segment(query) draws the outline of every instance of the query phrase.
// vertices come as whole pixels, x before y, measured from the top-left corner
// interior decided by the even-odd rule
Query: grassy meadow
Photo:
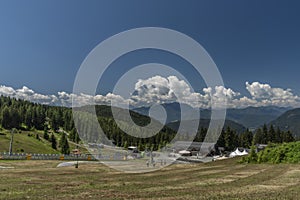
[[[23,153],[58,153],[60,152],[56,150],[52,148],[51,147],[51,143],[42,138],[43,132],[41,131],[21,131],[14,134],[13,147],[13,152]],[[1,130],[3,131],[0,131],[0,152],[8,152],[11,138],[11,134],[10,131],[5,130]],[[36,138],[37,133],[39,135],[39,139]]]
[[[87,164],[81,164],[78,169],[73,167],[55,168],[60,161],[0,161],[0,166],[5,167],[14,167],[11,169],[0,169],[0,199],[299,199],[300,195],[300,164],[237,164],[238,159],[229,159],[225,160],[203,164],[176,164],[155,172],[140,174],[128,174],[116,171],[104,165],[94,162]]]

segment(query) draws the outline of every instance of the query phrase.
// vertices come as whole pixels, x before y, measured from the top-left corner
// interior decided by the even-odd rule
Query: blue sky
[[[0,85],[10,86],[16,89],[25,86],[41,94],[56,94],[61,91],[71,93],[75,76],[82,62],[91,50],[102,41],[113,35],[126,30],[139,27],[163,27],[173,29],[184,33],[199,42],[211,56],[217,65],[222,75],[226,87],[249,97],[249,92],[246,88],[245,81],[266,83],[272,86],[285,89],[291,88],[294,95],[300,95],[299,81],[300,65],[300,3],[296,1],[273,1],[269,0],[239,1],[164,1],[62,1],[55,0],[51,1],[7,1],[0,1]],[[168,64],[176,69],[182,69],[192,85],[200,85],[195,89],[201,91],[203,82],[194,76],[188,65],[172,56],[155,51],[144,51],[117,61],[107,73],[99,92],[104,95],[111,90],[111,87],[123,72],[129,69],[132,65],[150,62],[159,62]]]

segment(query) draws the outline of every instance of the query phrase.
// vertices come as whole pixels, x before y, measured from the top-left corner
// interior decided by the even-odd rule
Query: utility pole
[[[11,157],[12,153],[13,143],[13,139],[15,131],[14,127],[11,131],[11,137],[9,150],[9,154]]]

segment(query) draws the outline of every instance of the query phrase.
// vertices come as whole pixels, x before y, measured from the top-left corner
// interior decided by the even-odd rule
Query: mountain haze
[[[233,121],[247,128],[255,128],[259,127],[264,124],[266,124],[274,120],[290,108],[279,107],[273,106],[268,106],[266,107],[250,107],[239,109],[227,109],[226,114],[226,119]],[[187,111],[183,117],[182,115],[183,120],[191,120],[195,119],[189,113],[195,112],[195,109],[186,104],[172,103],[161,104],[165,108],[167,115],[166,124],[176,121],[181,121],[181,113],[180,105]],[[200,119],[210,119],[211,113],[210,109],[200,109]],[[138,108],[134,108],[133,110],[143,115],[149,115],[149,107],[142,107]],[[160,121],[160,119],[156,119]]]
[[[225,120],[224,127],[222,128],[227,129],[225,128],[230,127],[230,129],[235,130],[237,133],[241,133],[245,131],[246,129],[244,126],[233,121],[229,120]],[[200,120],[198,123],[198,130],[199,132],[202,128],[207,129],[208,129],[210,123],[210,119],[200,119]],[[181,123],[180,121],[175,121],[167,124],[166,126],[176,131],[177,131]],[[192,124],[196,121],[194,120],[191,120],[187,121],[182,121],[185,125]],[[185,132],[190,132],[189,130],[189,126],[185,126],[186,128]]]

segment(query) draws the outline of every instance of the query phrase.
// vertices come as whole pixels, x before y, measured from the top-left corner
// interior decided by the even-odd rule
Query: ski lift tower
[[[9,149],[9,154],[11,157],[12,153],[13,143],[14,134],[16,131],[14,127],[11,131],[11,137]]]

